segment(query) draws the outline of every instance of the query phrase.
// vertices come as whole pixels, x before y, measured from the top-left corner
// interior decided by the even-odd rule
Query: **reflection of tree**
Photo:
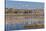
[[[41,21],[38,21],[39,24],[41,24]]]

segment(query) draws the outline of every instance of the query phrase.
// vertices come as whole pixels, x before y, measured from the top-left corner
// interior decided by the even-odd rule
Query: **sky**
[[[42,2],[34,2],[22,1],[16,1],[18,0],[14,1],[16,0],[12,1],[7,0],[6,4],[6,8],[11,8],[22,9],[28,9],[39,8],[44,8],[44,3]]]
[[[24,1],[35,2],[44,2],[44,0],[7,0],[10,1]]]

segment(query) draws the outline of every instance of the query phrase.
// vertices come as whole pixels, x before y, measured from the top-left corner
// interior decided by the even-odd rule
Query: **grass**
[[[35,24],[28,26],[24,26],[25,29],[35,29],[44,28],[44,24]]]

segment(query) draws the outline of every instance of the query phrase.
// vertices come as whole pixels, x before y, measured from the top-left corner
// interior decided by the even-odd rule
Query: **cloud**
[[[8,0],[11,1],[23,1],[34,2],[44,2],[44,0]]]
[[[30,5],[23,5],[23,7],[28,7]]]

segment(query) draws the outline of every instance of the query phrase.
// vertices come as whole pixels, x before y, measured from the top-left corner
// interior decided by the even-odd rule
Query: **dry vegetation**
[[[18,9],[14,9],[12,8],[8,9],[7,7],[5,14],[6,12],[6,22],[9,23],[20,23],[25,22],[26,23],[24,19],[22,18],[32,18],[33,22],[34,21],[36,20],[37,21],[42,21],[40,20],[44,21],[44,9],[38,9],[30,10]],[[25,25],[27,26],[24,26],[24,28],[30,28],[28,29],[32,28],[30,29],[35,28],[44,28],[44,24],[40,24],[40,26],[38,22],[38,25],[36,21],[36,24],[33,24],[29,26]],[[13,17],[14,17],[14,18],[13,19]],[[28,21],[29,21],[29,20],[28,19]],[[43,23],[44,23],[44,22],[43,21]]]
[[[35,24],[28,26],[24,26],[25,29],[35,29],[44,28],[44,25],[42,24]]]

